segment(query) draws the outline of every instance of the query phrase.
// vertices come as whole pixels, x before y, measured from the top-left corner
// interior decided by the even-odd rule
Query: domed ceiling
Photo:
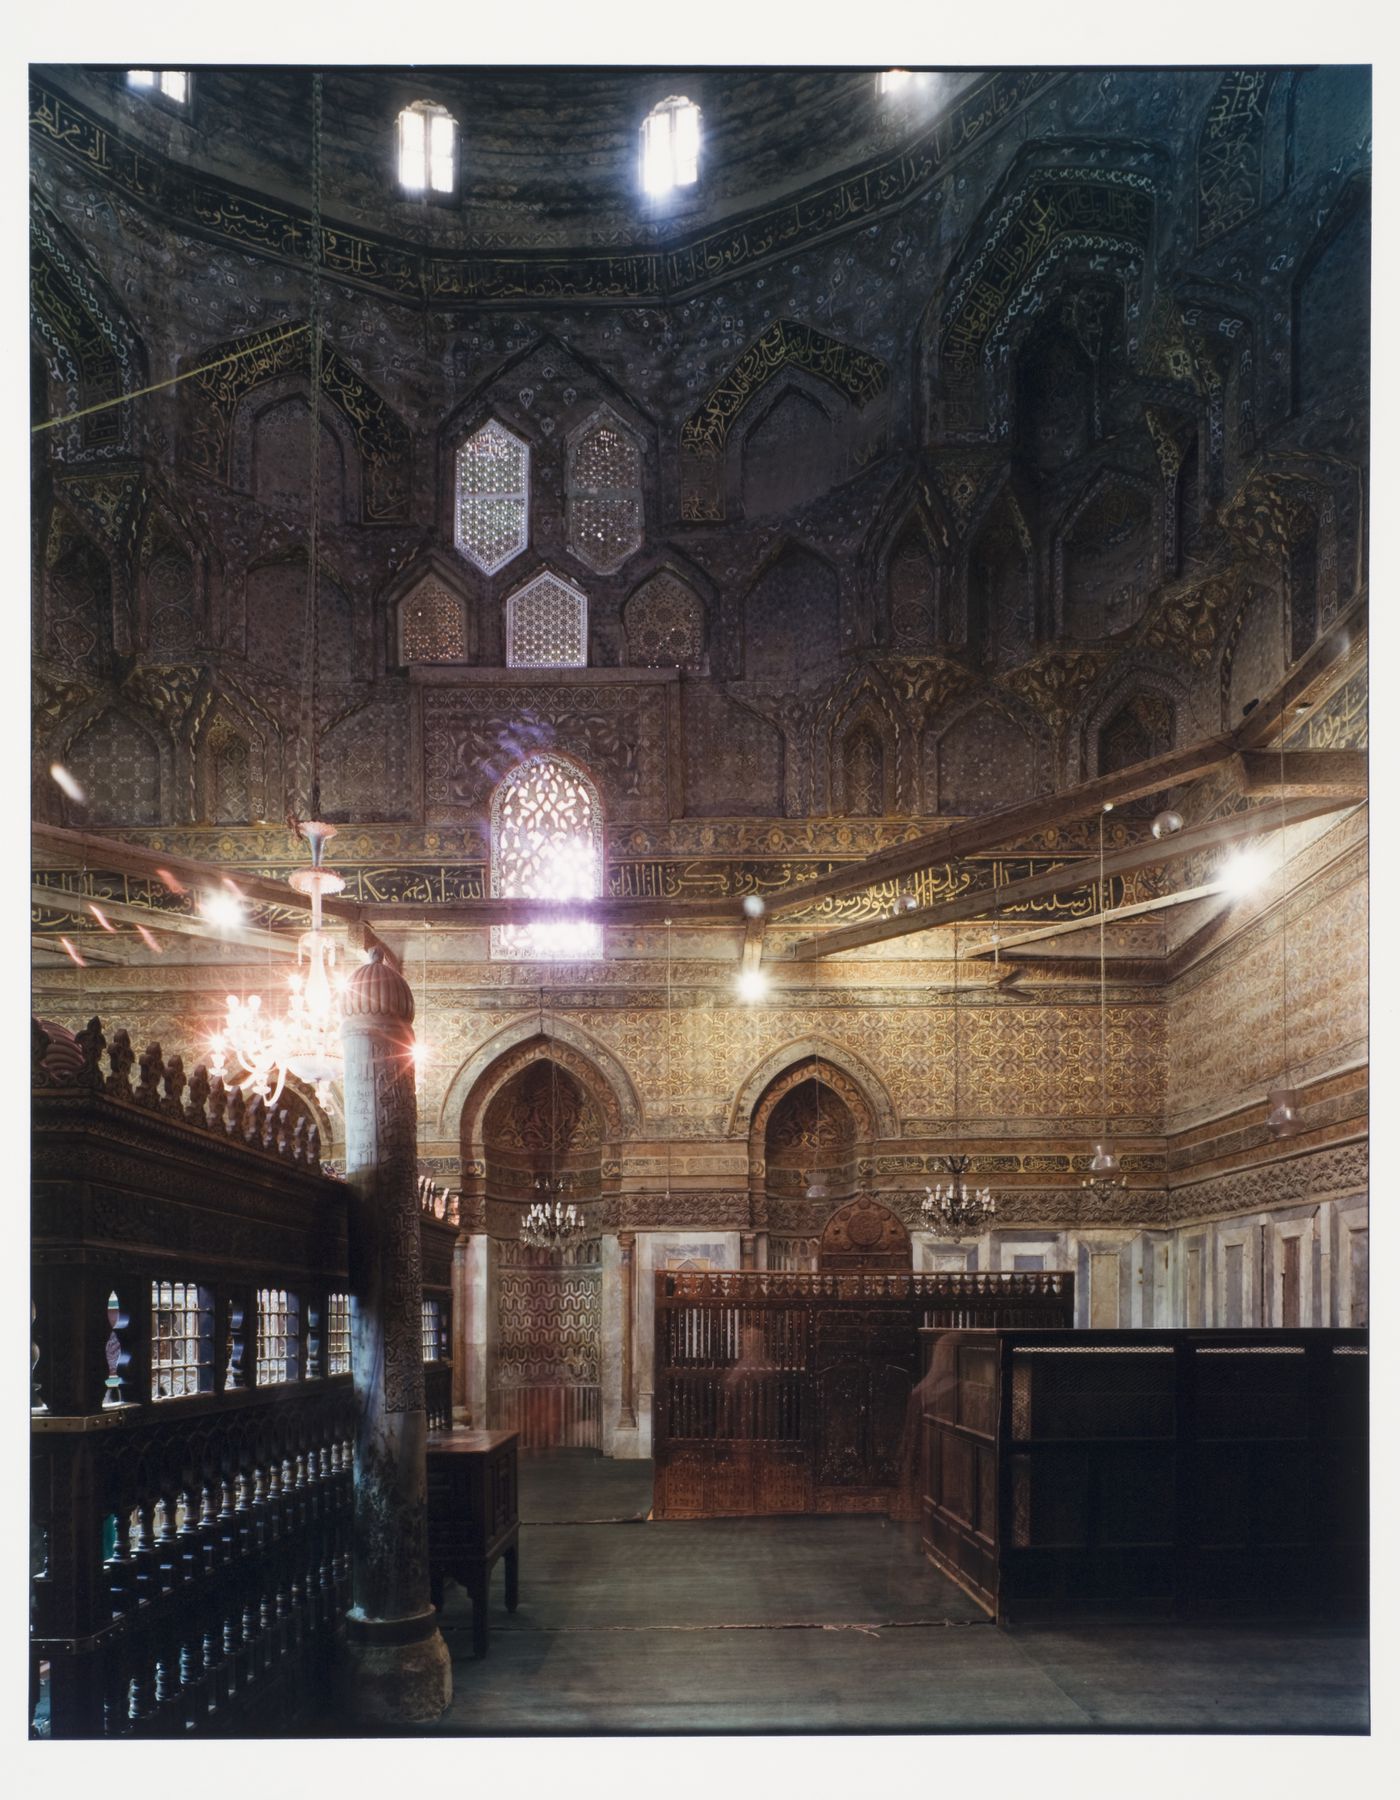
[[[972,72],[930,73],[895,95],[881,97],[873,70],[617,69],[478,69],[425,67],[326,70],[323,83],[322,191],[325,216],[446,249],[616,248],[654,243],[733,220],[846,174],[858,177],[926,140],[957,96],[980,78]],[[188,113],[153,105],[127,87],[125,69],[37,66],[34,73],[133,143],[170,162],[300,208],[310,199],[312,71],[305,68],[196,69]],[[394,173],[394,120],[415,99],[446,105],[459,125],[461,173],[458,195],[428,202],[399,194]],[[655,203],[641,192],[638,176],[640,123],[653,105],[677,93],[699,104],[703,119],[702,176],[695,189]]]

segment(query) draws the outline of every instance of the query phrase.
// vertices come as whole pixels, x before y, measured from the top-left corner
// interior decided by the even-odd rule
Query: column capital
[[[411,989],[401,973],[384,960],[382,949],[375,947],[364,962],[352,974],[342,995],[342,1016],[345,1020],[377,1018],[411,1025],[414,1017],[414,1001]]]

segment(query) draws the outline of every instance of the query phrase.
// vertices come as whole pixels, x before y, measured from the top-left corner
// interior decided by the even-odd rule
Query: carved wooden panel
[[[444,819],[460,809],[475,819],[498,781],[529,752],[557,750],[576,758],[596,779],[605,799],[609,822],[667,817],[666,771],[667,715],[653,682],[563,685],[549,682],[476,685],[465,677],[462,684],[425,693],[423,731],[425,794],[428,807]]]
[[[500,1244],[494,1278],[495,1335],[490,1358],[488,1410],[491,1427],[520,1430],[522,1447],[554,1445],[600,1448],[601,1282],[600,1244],[594,1239],[563,1260],[510,1243]]]
[[[925,1324],[1032,1322],[1063,1329],[1072,1322],[1072,1277],[1056,1273],[926,1276],[873,1272],[844,1275],[675,1271],[656,1274],[654,1406],[655,1516],[667,1518],[784,1512],[884,1512],[913,1517],[914,1420],[908,1404],[918,1365],[918,1328]]]
[[[834,1212],[823,1230],[818,1256],[818,1267],[823,1270],[912,1270],[912,1243],[908,1229],[892,1211],[869,1195],[863,1195]]]

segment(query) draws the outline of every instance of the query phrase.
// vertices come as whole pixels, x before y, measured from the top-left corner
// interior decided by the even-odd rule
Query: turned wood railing
[[[452,1426],[452,1266],[460,1219],[460,1192],[445,1192],[428,1178],[420,1178],[419,1187],[426,1409],[429,1430],[450,1430]]]
[[[1058,1272],[908,1274],[906,1273],[667,1272],[656,1275],[654,1406],[655,1517],[666,1518],[789,1512],[885,1512],[915,1518],[914,1471],[919,1416],[911,1400],[920,1371],[919,1329],[998,1324],[1069,1328],[1073,1319],[1073,1276]]]
[[[349,1601],[354,1429],[345,1184],[324,1173],[315,1123],[269,1109],[152,1045],[138,1060],[122,1030],[109,1043],[96,1019],[79,1035],[37,1023],[33,1029],[31,1731],[56,1737],[269,1733],[291,1724],[299,1701],[324,1688]],[[434,1379],[449,1383],[450,1265],[455,1226],[431,1214],[422,1220],[427,1360],[429,1294],[441,1304]]]

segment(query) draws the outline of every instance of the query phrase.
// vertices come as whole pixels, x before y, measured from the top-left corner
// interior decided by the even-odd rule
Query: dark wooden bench
[[[441,1610],[445,1580],[450,1576],[467,1591],[473,1606],[473,1648],[478,1657],[487,1653],[489,1638],[488,1600],[491,1571],[498,1558],[505,1558],[505,1605],[512,1613],[518,1605],[518,1519],[517,1432],[462,1429],[430,1432],[427,1444],[428,1530],[431,1598]]]

